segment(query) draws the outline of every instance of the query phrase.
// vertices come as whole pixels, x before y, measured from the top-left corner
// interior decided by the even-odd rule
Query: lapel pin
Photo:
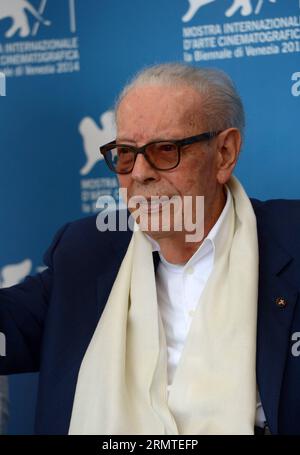
[[[279,296],[276,300],[276,305],[281,308],[282,308],[286,307],[287,303],[287,302],[284,298],[280,297]]]

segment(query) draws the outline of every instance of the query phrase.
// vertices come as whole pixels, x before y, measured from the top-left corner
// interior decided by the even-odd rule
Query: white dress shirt
[[[179,361],[181,354],[196,308],[209,277],[213,269],[214,263],[215,250],[216,244],[221,250],[226,238],[229,218],[228,214],[233,203],[230,191],[226,185],[227,194],[226,203],[217,221],[199,247],[190,259],[184,264],[177,265],[167,262],[160,252],[160,245],[154,240],[147,235],[152,245],[153,251],[158,251],[160,259],[156,274],[157,298],[160,312],[165,331],[167,345],[168,359],[168,384],[167,388],[169,393],[171,387],[175,371]],[[256,425],[263,427],[265,422],[265,417],[258,393],[257,401]]]

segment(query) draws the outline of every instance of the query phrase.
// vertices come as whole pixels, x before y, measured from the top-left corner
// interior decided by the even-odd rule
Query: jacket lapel
[[[297,299],[298,291],[295,278],[298,272],[292,255],[283,248],[272,235],[271,225],[265,226],[263,212],[255,210],[258,224],[259,256],[259,286],[258,309],[257,338],[257,381],[263,407],[271,433],[278,434],[278,416],[281,388],[286,361],[290,345],[290,331],[295,306]]]

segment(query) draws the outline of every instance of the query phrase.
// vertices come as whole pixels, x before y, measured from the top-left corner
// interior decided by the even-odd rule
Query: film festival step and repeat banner
[[[299,180],[300,152],[299,128],[300,108],[300,0],[4,0],[0,0],[0,86],[1,164],[0,168],[1,224],[0,287],[6,287],[21,282],[27,274],[33,274],[43,270],[42,256],[57,228],[65,222],[98,212],[96,202],[99,196],[108,195],[118,199],[117,178],[107,170],[98,150],[100,145],[113,139],[115,135],[113,108],[116,95],[126,81],[143,66],[166,61],[180,61],[195,65],[219,67],[231,74],[244,100],[247,116],[246,138],[242,155],[236,172],[251,196],[262,198],[300,198]],[[38,383],[37,373],[10,377],[10,410],[9,433],[33,433],[34,410]]]

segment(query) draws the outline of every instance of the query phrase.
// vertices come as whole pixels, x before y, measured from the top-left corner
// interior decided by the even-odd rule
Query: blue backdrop
[[[6,96],[0,99],[1,148],[2,163],[0,167],[1,223],[0,285],[4,287],[20,281],[28,274],[42,269],[42,255],[58,227],[67,221],[94,213],[97,197],[102,194],[117,195],[117,182],[98,155],[98,146],[114,138],[114,128],[111,110],[118,91],[135,72],[145,65],[169,61],[184,61],[195,65],[219,67],[231,75],[244,101],[247,117],[246,140],[236,174],[242,181],[249,195],[260,198],[300,198],[299,181],[300,149],[299,128],[300,108],[300,0],[30,0],[0,0],[0,71],[6,74]],[[32,433],[38,375],[32,374],[10,377],[11,414],[9,428],[11,434]]]

